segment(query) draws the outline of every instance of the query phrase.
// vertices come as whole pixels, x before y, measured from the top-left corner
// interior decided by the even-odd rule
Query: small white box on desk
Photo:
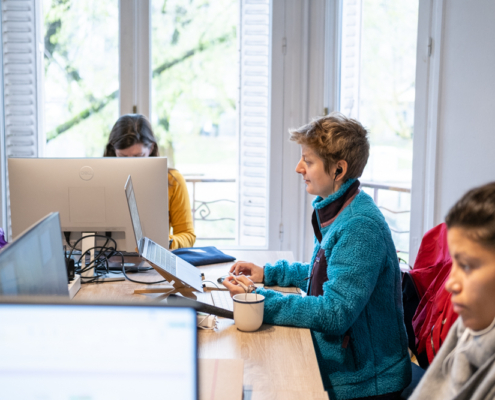
[[[69,298],[72,299],[73,299],[76,294],[77,294],[81,287],[81,278],[79,274],[75,274],[75,276],[73,280],[68,284],[69,294]]]

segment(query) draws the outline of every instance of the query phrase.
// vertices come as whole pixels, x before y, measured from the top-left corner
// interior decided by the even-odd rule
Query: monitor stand
[[[94,282],[101,282],[120,281],[125,280],[125,276],[121,273],[108,273],[99,277],[95,278],[95,269],[93,265],[91,268],[81,274],[81,278],[94,279]],[[87,232],[82,234],[82,238],[81,242],[82,244],[81,255],[88,251],[89,251],[90,258],[89,263],[93,262],[95,250],[96,242],[95,232]],[[87,266],[85,258],[81,260],[81,269],[83,269]]]

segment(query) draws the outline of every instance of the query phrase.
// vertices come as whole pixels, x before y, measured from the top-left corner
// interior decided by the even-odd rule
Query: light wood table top
[[[297,399],[329,399],[324,390],[309,329],[278,326],[263,324],[258,331],[250,333],[238,331],[231,319],[219,319],[218,329],[214,330],[199,330],[199,358],[244,359],[244,400],[281,399],[288,400]],[[76,296],[76,300],[90,300],[101,299],[117,301],[148,301],[163,298],[163,295],[150,294],[144,295],[133,294],[134,289],[146,286],[127,281],[85,284]],[[248,261],[261,265],[283,258],[293,261],[292,252],[255,251],[224,250],[227,254],[231,254],[239,260]],[[233,263],[224,263],[199,267],[205,275],[205,279],[216,282],[217,278],[226,274]],[[131,278],[144,281],[155,281],[161,278],[155,271],[141,274],[132,274]],[[289,287],[282,290],[288,291]],[[207,285],[213,287],[212,283]]]

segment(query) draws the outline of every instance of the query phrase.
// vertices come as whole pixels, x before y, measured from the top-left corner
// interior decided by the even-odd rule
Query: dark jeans
[[[399,400],[402,392],[401,391],[397,392],[391,393],[375,396],[366,397],[353,399],[354,400]]]

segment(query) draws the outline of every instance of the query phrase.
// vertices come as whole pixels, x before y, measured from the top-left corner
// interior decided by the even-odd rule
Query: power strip
[[[79,274],[75,274],[75,276],[73,280],[68,284],[69,295],[70,299],[73,299],[76,294],[77,294],[81,287],[81,278]]]

